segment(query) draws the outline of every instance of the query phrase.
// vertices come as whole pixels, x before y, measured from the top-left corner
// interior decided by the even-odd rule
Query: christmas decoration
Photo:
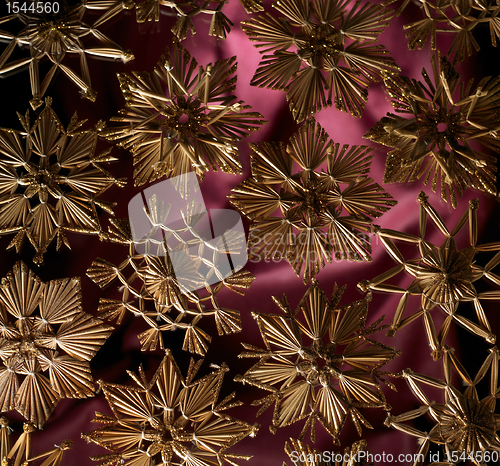
[[[0,131],[0,363],[0,459],[3,466],[223,466],[372,466],[397,462],[425,466],[487,466],[500,460],[497,351],[500,247],[497,167],[500,123],[498,56],[500,7],[492,0],[137,0],[5,1],[0,22],[0,74],[3,92]],[[120,165],[108,148],[112,142],[126,158]],[[428,184],[428,193],[415,204],[422,182]],[[113,336],[105,318],[120,325]],[[126,369],[141,369],[127,382]],[[266,427],[257,432],[254,416]]]
[[[445,463],[432,463],[453,466],[465,460],[469,460],[477,466],[482,466],[492,460],[497,463],[500,449],[500,439],[496,433],[500,428],[500,415],[494,413],[498,389],[498,365],[499,353],[496,347],[492,348],[474,379],[470,377],[465,369],[453,353],[453,349],[446,347],[443,351],[442,363],[445,380],[440,380],[421,374],[413,373],[410,369],[403,371],[403,376],[412,392],[422,405],[421,407],[400,415],[395,416],[388,414],[386,425],[419,439],[420,445],[414,466],[422,464],[422,460],[428,453],[431,444],[441,445],[444,450]],[[423,432],[404,423],[427,414],[435,423],[430,432]],[[425,385],[443,390],[444,404],[432,403],[421,386]],[[488,395],[481,399],[475,386],[485,378],[489,370],[490,373]],[[453,368],[466,388],[456,388],[452,383]]]
[[[294,119],[301,121],[333,103],[337,109],[359,117],[362,113],[367,99],[369,84],[384,74],[398,72],[398,68],[388,51],[381,45],[375,43],[376,39],[389,23],[393,12],[378,5],[358,2],[348,10],[348,1],[338,2],[298,0],[279,0],[271,6],[285,17],[277,19],[269,13],[261,14],[243,23],[242,27],[252,41],[256,41],[261,53],[273,53],[264,56],[252,80],[253,85],[285,90]]]
[[[31,125],[29,111],[24,116],[17,114],[23,130],[0,128],[0,234],[17,233],[7,248],[15,247],[19,253],[26,237],[36,250],[34,263],[41,264],[48,247],[56,238],[58,251],[63,244],[69,248],[66,232],[94,234],[103,239],[105,235],[101,228],[98,215],[98,207],[112,215],[114,203],[98,199],[104,192],[114,185],[123,187],[126,181],[116,179],[102,167],[103,163],[117,160],[109,155],[111,148],[99,154],[95,154],[100,124],[94,129],[82,130],[83,121],[79,121],[75,112],[66,130],[51,107],[51,99],[47,98],[45,107]]]
[[[231,77],[236,71],[236,57],[218,61],[205,67],[199,67],[196,61],[182,46],[174,43],[172,56],[167,49],[158,63],[153,74],[145,73],[119,74],[120,86],[128,106],[121,111],[121,115],[110,120],[115,123],[101,133],[134,154],[134,180],[136,187],[164,176],[171,177],[179,176],[194,170],[201,176],[210,168],[234,174],[242,172],[236,143],[249,133],[258,129],[265,122],[259,113],[246,111],[250,108],[231,94],[236,86],[236,77]]]
[[[237,186],[229,197],[230,201],[250,219],[256,222],[251,225],[248,243],[250,255],[268,258],[284,258],[289,261],[298,276],[304,267],[304,283],[317,274],[326,262],[331,262],[332,254],[337,259],[362,260],[369,261],[371,249],[369,234],[373,217],[379,217],[397,202],[368,176],[373,150],[365,146],[342,146],[330,140],[327,133],[313,120],[308,120],[291,139],[289,144],[268,142],[251,145],[252,177]],[[293,161],[299,166],[301,171],[295,172]],[[326,162],[326,170],[318,170]]]
[[[247,351],[240,354],[240,358],[259,358],[257,363],[235,380],[272,392],[252,405],[262,405],[257,414],[261,414],[275,403],[272,424],[269,429],[273,432],[278,428],[306,419],[300,438],[301,441],[309,428],[314,443],[316,422],[320,422],[339,445],[338,437],[349,414],[360,436],[363,426],[373,428],[360,412],[359,408],[378,408],[389,409],[380,386],[380,380],[395,388],[381,377],[386,374],[379,369],[398,354],[395,350],[371,339],[370,336],[385,327],[380,325],[383,317],[367,327],[367,318],[369,297],[343,306],[338,306],[345,288],[340,289],[335,285],[331,303],[314,279],[312,284],[295,310],[291,311],[285,295],[281,301],[272,297],[283,314],[269,314],[251,313],[257,321],[265,346],[265,350],[242,342]]]
[[[0,283],[0,388],[0,408],[2,412],[14,409],[40,429],[61,398],[83,398],[93,396],[94,390],[89,362],[111,333],[112,328],[82,311],[80,278],[66,278],[43,282],[20,260]]]
[[[42,99],[56,72],[60,71],[79,88],[83,96],[94,102],[97,94],[91,87],[90,73],[87,61],[87,55],[121,60],[125,63],[135,58],[130,51],[125,51],[117,44],[104,35],[98,28],[124,9],[132,8],[133,4],[132,0],[118,1],[82,1],[73,6],[66,6],[61,2],[6,2],[9,15],[0,19],[1,25],[22,24],[21,30],[16,33],[8,32],[12,27],[0,31],[0,38],[10,42],[0,57],[0,76],[25,67],[29,66],[32,96],[31,106],[35,109],[42,105]],[[29,57],[8,61],[17,46],[29,47]],[[65,64],[67,56],[73,55],[80,58],[80,75]],[[85,22],[87,10],[99,10],[104,12],[91,26]],[[40,62],[48,60],[52,65],[40,84]]]
[[[146,0],[136,4],[137,22],[142,23],[146,21],[154,21],[158,22],[160,19],[160,8],[164,6],[170,9],[178,18],[171,31],[179,40],[184,40],[187,36],[188,29],[192,35],[196,34],[192,18],[200,14],[204,14],[212,18],[209,31],[209,35],[225,39],[233,24],[224,14],[222,10],[225,3],[216,0],[212,1],[198,1],[194,0],[186,1],[154,0]],[[212,8],[209,7],[213,4]]]
[[[424,176],[424,185],[430,180],[433,192],[440,185],[441,197],[445,200],[450,199],[453,207],[457,207],[457,199],[468,186],[493,195],[496,195],[496,157],[490,153],[484,153],[475,147],[477,143],[495,152],[500,148],[497,132],[500,128],[498,117],[500,113],[500,78],[483,78],[473,90],[471,80],[466,86],[446,57],[433,55],[432,59],[433,83],[424,68],[422,73],[426,84],[401,76],[387,76],[384,81],[393,106],[399,115],[389,113],[365,134],[366,138],[393,148],[388,154],[384,179],[384,183],[414,181]]]
[[[469,207],[451,232],[446,226],[437,212],[428,202],[428,197],[422,191],[417,199],[420,203],[419,226],[419,236],[376,227],[375,231],[389,255],[399,264],[370,281],[359,282],[358,286],[363,292],[368,290],[402,294],[388,335],[393,335],[398,330],[420,317],[423,318],[433,359],[439,358],[452,322],[456,322],[465,329],[493,344],[496,339],[482,305],[481,300],[500,300],[500,290],[477,292],[473,283],[483,278],[497,286],[500,285],[498,277],[493,271],[500,261],[500,243],[477,244],[477,218],[478,200],[470,201]],[[425,240],[426,226],[429,217],[444,236],[443,244],[439,247]],[[418,245],[419,257],[406,260],[393,240]],[[457,313],[460,305],[465,302],[472,303],[478,320],[477,324]],[[393,285],[387,281],[404,271],[414,278],[407,288]],[[410,295],[421,295],[421,302],[419,310],[403,319]],[[454,238],[468,223],[469,245],[465,248],[459,249]],[[437,335],[431,312],[439,309],[445,313],[446,317]],[[476,262],[477,255],[482,252],[494,252],[495,256],[483,267]]]
[[[198,326],[203,317],[214,317],[219,335],[242,331],[239,311],[225,308],[219,305],[217,295],[224,287],[243,295],[242,290],[248,289],[255,277],[245,270],[240,271],[212,286],[203,282],[203,277],[198,275],[191,259],[183,264],[176,264],[175,271],[168,253],[168,242],[164,242],[167,253],[161,256],[136,253],[128,221],[111,221],[110,240],[129,246],[129,256],[118,266],[99,258],[93,262],[86,274],[103,289],[117,278],[123,287],[121,300],[101,298],[99,306],[99,317],[106,319],[117,319],[117,324],[120,324],[127,310],[144,319],[151,328],[138,336],[142,345],[142,350],[161,348],[166,348],[162,333],[178,329],[186,330],[183,349],[192,352],[205,355],[212,337]],[[181,274],[192,276],[204,286],[206,293],[194,290],[188,291],[180,288],[177,276],[179,269]],[[213,309],[205,308],[209,303]]]
[[[228,366],[214,366],[215,371],[197,380],[193,380],[203,360],[196,362],[192,359],[185,379],[168,349],[164,358],[152,380],[148,382],[141,366],[138,374],[128,372],[139,388],[100,382],[101,387],[113,412],[113,416],[97,413],[94,422],[102,423],[103,427],[82,436],[87,440],[102,446],[113,453],[92,458],[101,465],[164,463],[169,464],[184,464],[188,466],[209,466],[228,463],[237,466],[237,459],[248,459],[251,457],[229,453],[228,449],[247,436],[255,436],[259,425],[251,425],[227,415],[223,412],[242,403],[233,401],[234,392],[219,403],[218,399],[224,375]]]

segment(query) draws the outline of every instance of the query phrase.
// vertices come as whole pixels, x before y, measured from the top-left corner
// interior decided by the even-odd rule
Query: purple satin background
[[[270,297],[286,295],[294,308],[307,288],[287,263],[261,262],[246,265],[257,278],[243,298],[228,290],[221,291],[219,301],[225,307],[241,310],[243,332],[218,338],[213,322],[208,319],[201,326],[214,337],[201,374],[209,370],[207,363],[228,363],[231,370],[226,376],[222,396],[234,390],[245,405],[228,413],[251,423],[260,422],[261,428],[255,439],[247,438],[230,450],[234,453],[254,455],[251,460],[241,464],[269,466],[290,462],[282,446],[289,437],[298,437],[304,421],[282,429],[274,436],[268,431],[273,409],[255,420],[256,407],[249,406],[251,401],[265,396],[267,392],[232,382],[234,376],[245,372],[255,360],[237,359],[241,341],[263,347],[252,311],[275,313],[278,309]],[[199,16],[194,19],[198,34],[182,43],[202,65],[235,55],[238,59],[237,97],[271,122],[239,144],[244,173],[240,176],[208,172],[201,186],[207,208],[231,208],[226,198],[231,189],[250,174],[248,142],[287,140],[297,128],[290,115],[284,93],[250,86],[250,81],[262,57],[239,27],[239,22],[249,18],[238,1],[232,0],[223,9],[235,25],[226,42],[207,37],[208,20]],[[93,86],[98,92],[97,104],[80,99],[75,87],[60,74],[46,93],[54,98],[53,106],[65,126],[74,110],[90,124],[113,117],[124,104],[115,72],[151,71],[171,39],[170,29],[174,19],[164,16],[159,24],[136,25],[133,11],[101,30],[124,47],[132,50],[137,58],[127,65],[88,58]],[[384,185],[385,190],[398,200],[398,205],[373,222],[383,227],[413,234],[418,233],[418,193],[423,189],[448,226],[452,228],[467,207],[469,199],[479,198],[480,242],[499,240],[499,206],[492,197],[468,189],[455,210],[418,180],[414,183]],[[71,275],[81,277],[84,310],[95,315],[100,297],[117,298],[116,283],[102,291],[84,273],[95,258],[101,257],[118,265],[128,254],[127,247],[102,243],[94,236],[68,235],[73,249],[56,253],[54,248],[49,249],[44,266],[35,270],[44,281]],[[89,455],[105,454],[106,450],[79,439],[81,431],[87,432],[99,426],[90,422],[95,411],[111,414],[103,394],[87,400],[62,400],[41,432],[34,438],[34,450],[38,453],[67,438],[74,440],[73,448],[65,455],[64,464],[91,465]],[[136,370],[141,362],[151,376],[162,357],[162,352],[142,353],[136,335],[147,328],[141,319],[128,316],[91,363],[95,380],[132,384],[125,370]],[[370,86],[369,98],[363,118],[357,119],[331,108],[319,112],[317,119],[334,141],[343,144],[371,144],[361,136],[392,108],[381,83]],[[328,264],[316,278],[329,296],[335,282],[348,287],[341,304],[362,298],[355,285],[362,279],[370,279],[395,265],[375,236],[371,263],[335,262]],[[442,378],[441,363],[432,361],[421,319],[387,339],[382,331],[375,338],[404,352],[384,369],[397,372],[410,366],[415,371]],[[379,39],[391,52],[405,75],[420,79],[422,66],[430,70],[431,50],[409,51],[402,26],[416,11],[410,9],[407,15],[393,20]],[[369,409],[362,412],[375,429],[363,431],[372,453],[414,453],[419,448],[416,439],[382,426],[385,415],[381,410]],[[28,72],[0,81],[5,99],[1,120],[2,126],[18,127],[14,111],[25,112],[29,104]],[[127,202],[140,191],[133,187],[131,154],[115,147],[112,153],[121,160],[107,167],[116,176],[128,176],[130,182],[124,190],[112,189],[103,197],[119,202],[115,212],[118,218],[127,216]],[[462,355],[473,375],[479,364],[470,353],[473,349],[482,362],[488,347],[477,337],[467,338],[453,327],[448,342]],[[404,382],[397,380],[398,393],[383,389],[395,415],[415,408],[419,405]],[[400,296],[375,293],[370,305],[369,322],[385,314],[387,324],[391,321]],[[166,336],[184,374],[190,357],[181,351],[182,331]],[[378,184],[382,182],[386,150],[383,146],[375,146],[371,175]],[[481,61],[489,56],[483,53],[458,68],[466,75],[481,75]],[[315,447],[321,450],[333,450],[331,438],[318,423]],[[3,252],[0,266],[3,277],[19,257],[14,251]],[[342,448],[359,439],[349,419],[341,436]],[[485,307],[495,333],[499,329],[498,304],[489,302]],[[427,240],[439,245],[443,238],[436,228],[429,228]],[[36,268],[31,261],[34,252],[27,243],[21,256],[31,268]],[[467,247],[468,241],[466,227],[457,238],[459,248]],[[407,312],[418,310],[419,300],[415,298],[410,301]],[[1,251],[13,239],[10,235],[0,239]],[[429,391],[437,402],[441,402],[440,393]],[[16,99],[8,98],[13,88],[17,90]],[[67,63],[78,68],[78,59],[73,59]],[[403,277],[402,285],[410,284],[410,277]],[[443,318],[435,313],[437,328]],[[103,225],[107,225],[106,215],[101,215]],[[109,146],[103,141],[101,150]]]

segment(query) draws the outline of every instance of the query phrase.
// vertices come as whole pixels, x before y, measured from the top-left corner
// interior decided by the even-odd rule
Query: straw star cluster
[[[499,63],[488,49],[500,39],[500,0],[47,0],[3,1],[7,16],[0,17],[0,78],[5,82],[0,116],[0,466],[63,466],[91,461],[99,466],[240,466],[252,457],[246,454],[259,451],[256,463],[310,466],[368,466],[394,458],[405,448],[405,441],[418,445],[413,466],[485,466],[500,459],[498,319],[486,304],[500,302],[500,241],[498,240],[498,153],[500,153],[500,76],[481,75],[482,69]],[[99,424],[80,436],[90,444],[83,448],[70,440],[57,443],[61,428],[74,440],[74,430],[92,418],[83,400],[97,394],[94,423]],[[423,49],[430,42],[431,52],[422,60],[408,51],[402,33],[394,30],[404,10],[409,49]],[[358,298],[350,298],[333,278],[356,276]],[[246,410],[225,385],[228,376],[251,406]],[[265,420],[267,436],[253,442],[260,426],[247,421],[255,416]],[[118,374],[128,361],[139,370],[124,383]],[[470,201],[466,189],[475,189],[489,212],[478,214],[479,199]],[[127,192],[118,193],[127,180],[108,171],[108,165],[130,176]],[[447,54],[437,48],[440,34],[451,39]],[[112,62],[93,75],[94,58]],[[74,103],[89,122],[66,113]],[[425,333],[404,334],[420,321]],[[398,65],[389,50],[409,55]],[[480,231],[480,221],[491,212],[487,230]],[[67,98],[77,88],[82,96],[79,103]],[[418,197],[414,209],[399,200]],[[91,309],[84,308],[82,295],[88,293]],[[361,134],[370,146],[352,140]],[[480,42],[481,28],[486,30],[486,44]],[[276,121],[266,126],[265,111]],[[113,320],[121,328],[111,337]],[[375,181],[384,167],[383,184]],[[292,269],[299,278],[286,281]],[[399,342],[400,348],[389,347],[387,341]],[[419,190],[422,181],[431,197]]]

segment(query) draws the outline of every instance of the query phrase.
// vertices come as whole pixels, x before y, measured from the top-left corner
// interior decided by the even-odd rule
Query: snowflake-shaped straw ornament
[[[0,283],[0,394],[0,408],[2,412],[14,409],[40,429],[61,398],[83,398],[93,396],[94,390],[89,362],[111,334],[112,328],[82,311],[80,278],[66,278],[43,282],[20,260]]]
[[[490,153],[483,153],[477,148],[478,144],[494,152],[500,151],[500,78],[485,77],[473,88],[473,79],[465,85],[446,57],[436,54],[432,58],[433,82],[424,68],[422,73],[425,83],[402,76],[388,76],[383,80],[397,114],[389,113],[367,132],[364,137],[394,149],[388,152],[383,183],[414,181],[424,176],[424,185],[430,181],[433,192],[440,185],[441,197],[446,201],[450,198],[453,207],[457,206],[457,199],[468,186],[496,196],[496,156]]]
[[[444,381],[421,374],[417,374],[408,369],[402,373],[411,391],[423,406],[396,416],[389,413],[385,425],[417,438],[421,443],[413,466],[422,466],[432,444],[439,445],[444,449],[444,462],[431,464],[447,466],[454,466],[468,460],[478,466],[483,466],[494,460],[500,450],[500,439],[497,432],[500,428],[500,415],[495,414],[496,399],[498,395],[498,368],[499,352],[497,348],[493,347],[475,377],[471,378],[468,373],[453,353],[453,348],[444,347],[442,360]],[[424,432],[406,423],[427,414],[435,423],[430,432]],[[437,404],[430,400],[423,389],[424,385],[442,390],[445,403]],[[487,396],[480,398],[476,387],[490,371]],[[465,389],[453,387],[452,372],[456,372]]]
[[[3,416],[0,419],[0,457],[3,465],[24,465],[26,466],[30,464],[44,466],[59,466],[63,458],[64,452],[70,449],[72,445],[72,441],[68,439],[61,442],[60,445],[54,445],[54,448],[40,454],[33,454],[32,447],[33,438],[36,429],[32,423],[24,423],[22,432],[16,440],[13,446],[11,443],[11,437],[13,430],[9,425],[8,419]]]
[[[253,85],[285,90],[294,119],[301,121],[333,103],[337,109],[358,117],[362,114],[367,98],[369,84],[381,77],[383,73],[393,73],[400,71],[385,47],[374,42],[389,23],[393,12],[377,4],[357,2],[348,10],[349,0],[332,1],[328,0],[280,0],[271,6],[285,17],[277,19],[269,13],[262,14],[242,23],[242,28],[262,53],[273,52],[264,56],[252,80]]]
[[[117,266],[101,258],[96,259],[87,270],[87,275],[102,289],[117,279],[122,287],[121,299],[100,298],[98,316],[104,319],[117,319],[117,324],[120,324],[127,310],[135,315],[143,318],[150,328],[138,335],[144,351],[148,349],[155,350],[159,344],[162,350],[165,346],[163,332],[178,330],[185,330],[183,349],[204,356],[211,340],[210,335],[200,327],[203,318],[214,318],[219,335],[227,334],[241,331],[241,320],[239,311],[226,308],[219,304],[218,293],[225,287],[241,295],[250,287],[255,277],[245,270],[241,270],[211,286],[206,281],[206,277],[200,275],[195,265],[202,256],[188,257],[178,263],[173,263],[168,253],[169,244],[167,240],[163,243],[167,252],[161,255],[147,254],[137,254],[131,232],[129,222],[125,220],[113,221],[108,234],[112,241],[129,246],[129,253],[127,258]],[[181,280],[193,281],[198,285],[190,290],[182,288]],[[195,225],[189,223],[173,234],[186,230],[190,231]],[[227,244],[221,244],[221,249],[226,252]],[[198,245],[203,248],[203,242],[198,238]],[[206,291],[195,291],[204,287]],[[214,251],[215,256],[220,252]]]
[[[51,99],[47,98],[45,107],[31,124],[28,110],[24,116],[18,114],[23,130],[0,128],[0,230],[0,234],[17,233],[7,248],[15,247],[19,253],[26,237],[36,250],[34,262],[40,265],[49,246],[56,238],[58,251],[64,244],[69,248],[66,232],[94,234],[103,239],[106,235],[101,227],[98,214],[98,207],[112,215],[115,203],[98,199],[106,190],[115,185],[123,188],[125,180],[115,178],[101,166],[105,163],[118,160],[109,155],[111,148],[99,154],[95,154],[102,122],[94,128],[85,130],[80,128],[86,121],[79,121],[75,112],[66,130],[51,107]]]
[[[134,159],[134,180],[136,187],[164,176],[171,178],[194,170],[201,177],[209,168],[235,174],[241,173],[237,143],[250,132],[258,130],[265,121],[260,113],[246,111],[250,108],[231,94],[236,86],[236,62],[236,56],[203,66],[198,67],[196,60],[179,44],[174,43],[172,56],[167,49],[152,74],[146,73],[119,74],[120,86],[127,103],[120,116],[111,119],[112,125],[101,133],[106,137],[133,153]]]
[[[420,317],[423,318],[426,331],[433,358],[438,359],[453,321],[472,333],[493,344],[496,340],[482,305],[481,300],[500,300],[500,278],[492,271],[500,262],[500,242],[477,245],[477,218],[478,200],[470,201],[469,206],[451,232],[445,224],[437,212],[428,202],[428,197],[422,191],[417,199],[420,203],[419,236],[377,227],[375,231],[387,252],[398,263],[395,267],[373,279],[360,282],[357,286],[363,291],[377,291],[400,294],[402,295],[395,313],[388,335],[393,335],[397,331]],[[442,245],[434,245],[425,239],[427,224],[429,217],[444,237]],[[419,256],[406,260],[393,240],[418,246]],[[472,303],[478,320],[477,324],[457,313],[463,302]],[[411,295],[421,296],[420,310],[402,319]],[[390,284],[389,280],[404,271],[414,278],[406,288]],[[467,225],[469,233],[469,245],[462,249],[458,248],[454,237]],[[438,335],[430,312],[439,308],[446,316]],[[497,290],[477,292],[473,283],[483,278],[497,286]],[[496,255],[484,266],[479,265],[477,255],[483,252],[492,252]]]
[[[113,416],[97,413],[94,422],[102,423],[103,427],[81,436],[101,446],[113,453],[90,458],[102,465],[166,464],[192,466],[210,466],[228,464],[238,466],[237,460],[251,457],[230,453],[229,449],[247,436],[255,436],[259,425],[251,425],[225,414],[226,410],[242,404],[233,400],[234,392],[220,402],[218,400],[225,372],[229,370],[226,365],[214,366],[215,371],[194,381],[203,360],[197,362],[191,361],[185,378],[168,349],[164,358],[151,381],[147,381],[141,366],[138,374],[128,372],[138,387],[99,382],[109,405],[113,412]]]
[[[492,46],[496,47],[497,41],[500,37],[500,6],[496,2],[488,1],[462,0],[458,1],[448,0],[426,0],[421,2],[421,8],[423,18],[405,25],[406,35],[408,39],[408,46],[411,51],[416,48],[422,49],[429,39],[432,51],[437,49],[437,33],[443,33],[448,36],[455,35],[454,39],[447,53],[447,57],[453,57],[453,62],[463,61],[481,48],[474,35],[476,28],[481,25],[489,26]],[[396,14],[399,15],[409,4],[411,0],[403,0],[401,5]],[[394,3],[398,0],[385,1],[384,6]]]
[[[331,303],[315,280],[314,280],[294,312],[290,308],[285,295],[281,301],[273,297],[274,301],[281,310],[282,314],[270,314],[252,313],[257,322],[265,345],[265,350],[242,342],[247,351],[239,355],[240,358],[256,358],[260,360],[242,375],[237,376],[235,380],[271,392],[268,396],[251,404],[262,405],[257,414],[261,414],[275,403],[272,424],[269,429],[274,433],[276,429],[306,419],[299,440],[303,439],[310,428],[313,443],[315,438],[316,421],[320,422],[332,437],[335,443],[339,444],[338,437],[349,414],[358,432],[362,434],[362,426],[373,428],[360,412],[359,408],[376,408],[389,409],[379,384],[380,380],[394,388],[391,384],[380,377],[385,374],[379,369],[393,359],[399,352],[374,340],[369,337],[385,327],[379,325],[383,317],[367,327],[367,319],[369,297],[342,306],[338,305],[345,288],[340,289],[335,285]]]
[[[364,146],[341,146],[333,142],[319,124],[311,119],[304,123],[288,144],[267,142],[258,144],[251,144],[252,177],[239,184],[228,197],[230,202],[254,222],[251,226],[248,242],[250,254],[259,257],[285,259],[291,264],[298,277],[304,266],[304,283],[317,274],[334,255],[336,259],[360,260],[371,261],[370,235],[372,218],[379,217],[397,202],[367,175],[371,164],[371,148]],[[298,165],[299,171],[294,170],[294,162]]]
[[[133,0],[108,0],[104,1],[83,1],[73,6],[67,6],[62,2],[34,2],[20,5],[18,12],[14,14],[14,4],[8,1],[12,13],[0,19],[0,25],[14,23],[21,24],[21,30],[15,34],[6,30],[0,30],[0,39],[10,42],[0,57],[0,76],[25,67],[29,66],[32,95],[31,106],[35,109],[42,105],[42,99],[56,72],[59,71],[77,86],[84,97],[92,101],[96,101],[96,92],[92,89],[89,69],[87,59],[88,55],[111,59],[120,59],[125,63],[135,58],[132,53],[124,50],[100,31],[99,27],[122,11],[133,7]],[[29,49],[29,57],[9,61],[17,45]],[[65,64],[69,56],[79,58],[81,69],[80,75]],[[91,26],[85,22],[87,10],[104,11]],[[44,61],[49,61],[52,65],[40,83],[40,63]]]

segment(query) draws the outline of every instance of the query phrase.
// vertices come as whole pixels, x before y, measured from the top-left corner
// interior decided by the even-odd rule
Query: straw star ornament
[[[259,129],[265,122],[259,113],[247,111],[251,108],[231,94],[236,88],[236,57],[218,61],[202,68],[180,44],[174,43],[172,55],[167,49],[152,73],[119,74],[120,87],[126,100],[126,108],[121,111],[119,116],[112,118],[110,126],[102,134],[124,148],[131,151],[134,157],[134,181],[136,186],[155,181],[165,176],[169,178],[195,171],[201,178],[210,168],[233,174],[242,173],[236,143],[250,133]]]
[[[338,306],[344,290],[335,286],[330,302],[316,281],[310,287],[294,311],[290,309],[285,295],[282,300],[274,299],[282,314],[252,314],[257,321],[265,346],[265,350],[242,342],[246,351],[238,356],[242,358],[258,358],[258,362],[235,380],[271,392],[268,396],[251,404],[260,406],[257,416],[274,404],[273,420],[270,429],[273,433],[279,428],[306,419],[299,440],[303,439],[310,428],[313,443],[315,438],[316,423],[318,420],[338,444],[338,437],[349,415],[361,436],[363,426],[372,428],[358,409],[365,408],[389,409],[380,386],[380,380],[394,388],[390,383],[381,378],[385,373],[379,370],[399,353],[395,350],[373,340],[371,336],[385,327],[379,325],[383,317],[368,327],[366,322],[369,298]]]
[[[104,192],[115,185],[122,187],[126,184],[123,179],[115,179],[102,165],[117,160],[109,155],[111,148],[96,155],[96,150],[101,123],[87,130],[81,128],[85,121],[79,121],[75,112],[66,130],[51,107],[51,99],[47,98],[45,107],[31,124],[29,111],[24,115],[17,114],[23,130],[0,128],[0,230],[0,234],[17,233],[7,248],[15,247],[19,253],[27,237],[36,252],[33,262],[41,264],[48,247],[55,239],[58,251],[63,245],[70,247],[66,233],[82,233],[98,235],[102,238],[106,237],[100,225],[98,213],[101,209],[112,215],[115,203],[99,199]]]
[[[101,32],[98,28],[125,9],[133,7],[133,1],[83,1],[75,6],[66,6],[61,2],[33,2],[21,3],[15,12],[15,4],[8,2],[10,14],[0,19],[0,25],[21,24],[21,29],[17,34],[4,30],[0,30],[0,38],[10,42],[0,57],[0,76],[24,67],[29,66],[32,95],[31,106],[35,109],[42,105],[42,99],[56,72],[59,71],[77,86],[84,97],[92,101],[96,100],[96,92],[92,89],[87,55],[113,59],[120,59],[125,63],[135,58],[132,53],[124,50]],[[9,61],[17,45],[22,48],[29,48],[29,57]],[[72,69],[66,64],[67,58],[72,56],[79,59],[81,69],[80,74]],[[104,11],[92,25],[87,24],[87,10]],[[47,60],[51,67],[40,83],[40,64]]]
[[[226,287],[242,296],[256,278],[245,270],[241,270],[213,285],[206,284],[206,277],[200,275],[194,263],[202,256],[188,257],[181,262],[173,263],[168,252],[168,242],[164,242],[166,250],[162,256],[136,253],[128,220],[111,221],[110,236],[112,241],[129,246],[129,256],[117,266],[101,258],[96,259],[87,270],[87,274],[101,289],[118,280],[122,289],[121,299],[100,298],[98,316],[104,319],[117,319],[117,324],[121,323],[127,311],[143,318],[151,328],[138,335],[143,351],[166,347],[164,336],[165,332],[176,330],[185,330],[183,349],[201,355],[205,355],[212,337],[202,327],[203,318],[214,318],[219,336],[241,331],[241,320],[239,311],[227,308],[219,304],[218,293]],[[197,284],[192,290],[185,289],[180,282],[181,278]]]
[[[271,6],[282,15],[279,19],[267,12],[242,23],[242,28],[262,53],[273,53],[264,56],[252,80],[253,85],[284,90],[295,120],[301,121],[333,103],[337,109],[358,117],[362,114],[367,99],[369,83],[377,80],[385,73],[392,73],[400,71],[389,53],[382,45],[376,43],[376,39],[389,23],[392,15],[391,11],[375,4],[357,2],[348,10],[349,1],[305,0],[279,0]]]
[[[159,21],[162,7],[169,8],[172,15],[179,17],[170,31],[176,36],[178,40],[182,40],[186,39],[188,31],[193,35],[197,33],[193,22],[193,18],[200,14],[204,15],[211,19],[208,35],[214,36],[220,39],[226,39],[233,25],[229,18],[224,14],[223,9],[226,2],[219,0],[206,1],[204,0],[190,0],[186,1],[178,0],[147,0],[136,3],[137,22],[142,23],[146,21]],[[263,10],[262,0],[239,0],[247,13],[254,13]]]
[[[119,465],[158,464],[196,466],[210,466],[227,464],[238,466],[237,460],[251,457],[229,453],[229,449],[247,436],[255,436],[259,425],[251,425],[230,416],[225,411],[242,403],[233,401],[234,393],[219,402],[219,395],[224,375],[228,370],[227,366],[214,366],[213,372],[195,381],[195,377],[203,360],[197,362],[191,361],[185,378],[180,371],[169,350],[151,381],[147,381],[141,366],[138,374],[128,372],[138,387],[99,382],[114,416],[97,413],[94,422],[102,423],[103,427],[82,436],[88,441],[98,444],[113,453],[90,458],[102,465]]]
[[[419,318],[423,319],[433,358],[438,359],[444,346],[451,324],[455,322],[470,332],[493,344],[497,340],[482,306],[482,300],[500,300],[500,279],[493,271],[500,261],[500,243],[477,244],[477,218],[478,200],[471,201],[468,208],[451,231],[445,224],[437,212],[428,202],[428,198],[424,193],[420,193],[418,200],[420,204],[419,236],[377,227],[375,231],[387,252],[398,263],[395,267],[373,279],[360,282],[357,286],[363,291],[378,291],[398,294],[402,295],[397,308],[388,334],[390,335]],[[428,218],[432,220],[444,237],[442,245],[434,245],[425,239]],[[418,246],[419,255],[411,259],[405,259],[393,240]],[[458,313],[461,303],[472,303],[479,323],[473,322]],[[404,271],[413,278],[410,284],[405,288],[391,284],[389,280]],[[469,245],[462,249],[458,248],[455,237],[468,223]],[[420,296],[420,309],[403,319],[411,295]],[[431,312],[439,310],[445,313],[446,318],[437,334]],[[484,279],[497,288],[491,291],[477,292],[473,282]],[[477,263],[478,253],[495,253],[494,257],[483,267]]]
[[[373,466],[373,462],[369,462],[366,458],[368,454],[367,443],[365,440],[359,440],[343,450],[338,452],[328,451],[323,452],[311,447],[300,440],[290,439],[290,441],[285,443],[285,450],[292,462],[293,466]],[[282,466],[288,466],[285,462]]]
[[[313,119],[304,123],[288,144],[264,142],[259,144],[251,144],[252,177],[239,184],[228,197],[230,202],[255,223],[251,224],[248,242],[250,255],[261,258],[283,258],[290,262],[298,277],[303,269],[304,284],[317,274],[332,258],[371,261],[370,236],[372,218],[380,216],[396,204],[395,200],[367,175],[371,164],[371,148],[364,146],[341,146],[329,139],[328,135]]]
[[[429,451],[431,444],[442,445],[445,461],[443,465],[454,466],[467,460],[478,466],[483,466],[494,459],[494,453],[500,451],[500,439],[497,433],[500,428],[500,414],[495,414],[496,400],[498,393],[498,366],[499,354],[498,349],[493,347],[475,377],[471,378],[460,362],[454,355],[452,348],[445,348],[442,360],[444,380],[435,379],[422,374],[413,373],[410,369],[403,371],[403,376],[414,395],[422,405],[418,408],[396,416],[389,414],[385,422],[386,426],[393,428],[419,439],[420,446],[415,461],[413,466],[422,465],[422,460]],[[428,414],[435,424],[428,433],[407,424],[407,422]],[[445,403],[439,404],[431,401],[424,392],[424,385],[442,390]],[[476,387],[489,373],[488,394],[484,398],[480,398]],[[453,371],[457,374],[460,380],[466,388],[456,388],[452,382]]]
[[[61,398],[83,398],[93,396],[94,390],[89,362],[111,334],[112,328],[82,311],[80,278],[66,278],[43,282],[20,260],[0,283],[0,408],[2,412],[14,409],[40,429],[44,424]]]
[[[500,78],[485,77],[473,88],[473,82],[464,83],[446,57],[433,55],[432,60],[432,81],[424,68],[422,73],[425,83],[401,76],[387,76],[384,81],[396,114],[389,113],[365,134],[365,138],[392,148],[387,156],[384,183],[415,181],[424,177],[424,185],[430,181],[434,193],[439,185],[441,196],[446,202],[450,198],[453,207],[457,206],[457,199],[468,186],[493,195],[497,194],[496,185],[497,159],[493,154],[500,149],[499,129],[500,101]],[[490,151],[486,153],[477,148],[478,144]]]

